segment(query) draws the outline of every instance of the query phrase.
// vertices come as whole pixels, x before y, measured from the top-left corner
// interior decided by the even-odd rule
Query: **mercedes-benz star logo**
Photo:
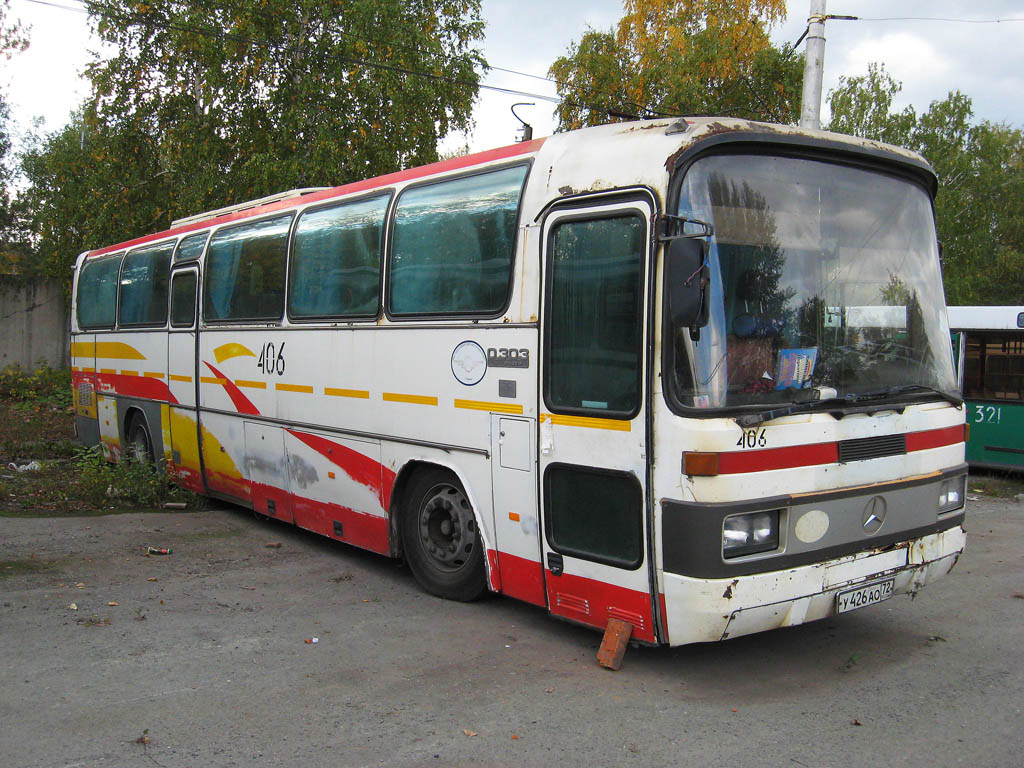
[[[885,499],[880,496],[874,496],[868,503],[863,511],[862,522],[862,526],[866,533],[873,534],[877,532],[882,526],[886,517],[887,505]]]

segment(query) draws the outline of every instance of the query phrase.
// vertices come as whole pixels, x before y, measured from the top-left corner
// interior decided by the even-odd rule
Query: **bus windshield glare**
[[[854,397],[896,387],[919,387],[951,392],[955,385],[932,210],[927,192],[909,179],[860,168],[795,157],[724,154],[703,157],[690,166],[681,185],[678,216],[712,225],[709,247],[709,321],[693,342],[688,328],[669,328],[673,341],[668,352],[669,389],[678,405],[690,408],[726,408]]]

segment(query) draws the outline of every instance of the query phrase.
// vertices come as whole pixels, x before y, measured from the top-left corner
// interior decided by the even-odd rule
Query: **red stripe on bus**
[[[344,506],[328,502],[319,501],[293,495],[292,502],[295,524],[301,528],[381,554],[390,555],[390,526],[387,518],[357,511]],[[341,536],[336,533],[335,522],[341,523]]]
[[[355,482],[367,487],[375,493],[383,509],[387,509],[395,479],[395,473],[375,460],[341,444],[319,436],[297,431],[293,429],[286,429],[287,432],[340,468]]]
[[[488,577],[490,589],[495,592],[502,592],[501,576],[498,563],[498,554],[496,550],[486,549],[488,564]]]
[[[556,576],[547,570],[546,576],[547,595],[551,613],[585,624],[602,629],[606,628],[609,618],[619,618],[627,621],[633,625],[632,638],[649,642],[656,642],[653,630],[650,594],[583,577],[563,573]]]
[[[542,564],[538,561],[531,560],[507,553],[488,550],[492,570],[499,573],[498,581],[494,589],[508,596],[541,606],[547,605]]]
[[[179,402],[173,395],[165,382],[157,378],[105,373],[73,373],[72,378],[72,384],[77,387],[83,380],[91,382],[97,395],[117,394],[175,404]]]
[[[209,363],[204,360],[204,364],[213,372],[215,376],[222,380],[222,385],[236,409],[240,414],[253,415],[260,415],[259,411],[256,407],[229,378]]]
[[[747,451],[725,452],[719,454],[718,474],[744,473],[838,463],[838,442],[830,442]],[[955,426],[906,434],[906,449],[908,453],[956,444],[964,441],[964,425]]]
[[[961,424],[944,428],[907,434],[907,451],[919,451],[951,445],[965,441],[965,425]]]
[[[206,468],[205,474],[206,484],[210,490],[250,503],[252,497],[250,481],[242,477],[236,477]]]
[[[743,473],[838,462],[838,444],[834,442],[781,447],[782,448],[720,453],[719,458],[718,474]]]
[[[89,252],[89,256],[98,256],[215,226],[260,216],[277,211],[284,211],[298,206],[379,188],[432,175],[468,168],[504,159],[516,157],[538,151],[546,139],[539,138],[533,140],[491,150],[392,173],[331,188],[321,191],[219,216],[214,218],[144,236]]]

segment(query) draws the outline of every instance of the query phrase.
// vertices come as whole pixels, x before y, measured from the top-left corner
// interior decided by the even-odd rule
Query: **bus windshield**
[[[927,192],[908,178],[801,157],[719,153],[699,159],[690,166],[681,185],[678,216],[712,225],[709,253],[709,321],[694,342],[688,328],[672,328],[668,355],[669,391],[677,404],[687,408],[725,408],[841,398],[902,389],[956,391],[931,203]]]

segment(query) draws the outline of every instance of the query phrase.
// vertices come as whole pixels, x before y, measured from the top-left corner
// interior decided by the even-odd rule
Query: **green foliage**
[[[483,30],[478,0],[273,0],[244,4],[229,0],[198,4],[171,0],[112,0],[88,6],[95,33],[117,53],[93,63],[88,70],[94,93],[66,129],[37,139],[22,161],[29,186],[22,200],[26,229],[34,234],[41,271],[64,278],[77,253],[167,227],[174,219],[292,188],[335,185],[437,160],[437,140],[451,130],[469,128],[483,58],[475,46]]]
[[[27,406],[71,407],[72,401],[70,371],[66,369],[53,369],[42,359],[33,372],[27,372],[17,365],[9,365],[0,370],[0,399],[17,402]]]
[[[619,114],[645,116],[661,114],[718,114],[782,122],[794,122],[799,110],[803,60],[789,48],[774,48],[768,38],[767,28],[785,15],[785,4],[776,0],[627,0],[616,31],[588,30],[549,70],[563,99],[558,109],[560,131],[609,121]]]
[[[12,145],[9,127],[10,114],[8,105],[2,93],[0,93],[0,273],[14,273],[19,271],[19,265],[27,248],[17,235],[18,229],[16,222],[16,207],[11,198],[10,187],[12,179],[12,167],[9,161]],[[10,59],[14,55],[27,47],[26,31],[16,22],[9,22],[9,0],[0,0],[0,58]]]
[[[933,102],[927,111],[919,116],[912,106],[895,113],[891,107],[902,86],[879,65],[871,64],[866,76],[841,78],[839,87],[829,94],[832,118],[828,129],[912,148],[922,154],[934,167],[940,180],[935,206],[938,235],[943,247],[943,265],[946,296],[948,304],[1019,304],[1024,296],[1024,133],[1018,129],[985,121],[972,125],[972,100],[955,90],[943,100]]]
[[[117,464],[108,463],[97,448],[79,448],[76,453],[75,464],[79,481],[79,496],[96,507],[157,507],[166,502],[183,502],[194,506],[198,505],[199,497],[175,484],[167,473],[153,463],[136,461],[125,454]]]

